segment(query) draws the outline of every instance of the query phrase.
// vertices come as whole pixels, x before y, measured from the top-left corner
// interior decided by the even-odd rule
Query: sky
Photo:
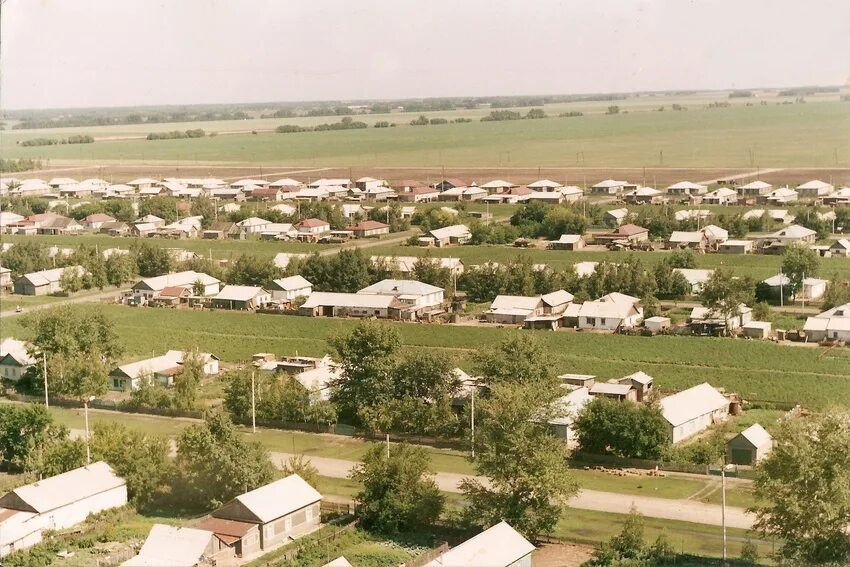
[[[846,0],[375,0],[0,0],[0,108],[9,109],[320,100],[380,99],[529,94],[557,94],[844,84],[850,77],[850,1]]]

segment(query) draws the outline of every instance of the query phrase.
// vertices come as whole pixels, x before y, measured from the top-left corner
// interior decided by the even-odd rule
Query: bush
[[[21,146],[29,147],[36,146],[57,145],[59,142],[59,140],[54,138],[35,138],[22,141],[20,143]]]

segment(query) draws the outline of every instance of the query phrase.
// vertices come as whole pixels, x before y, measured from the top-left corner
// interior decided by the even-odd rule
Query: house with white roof
[[[312,292],[312,284],[302,276],[298,275],[291,276],[274,280],[268,287],[268,291],[271,292],[271,297],[273,301],[277,301],[290,302],[296,298],[309,296]]]
[[[687,181],[682,181],[669,186],[667,189],[668,194],[675,195],[701,195],[707,193],[707,186]]]
[[[744,304],[740,304],[737,315],[733,315],[725,317],[711,309],[703,306],[699,306],[692,308],[690,315],[688,319],[691,325],[705,332],[709,332],[713,329],[720,329],[729,330],[738,329],[752,320],[752,309]]]
[[[653,391],[654,378],[650,376],[642,371],[637,371],[618,380],[618,383],[630,385],[636,391],[636,401],[641,402],[645,400]]]
[[[80,266],[69,266],[62,268],[55,268],[26,274],[14,281],[14,293],[22,295],[47,295],[63,291],[61,284],[61,280],[66,271],[76,271],[79,276],[83,276],[87,272]]]
[[[850,257],[850,239],[845,238],[841,238],[832,244],[829,248],[829,252],[831,256]]]
[[[18,381],[27,371],[31,367],[37,363],[36,359],[30,354],[30,348],[28,343],[9,337],[4,339],[0,340],[0,378],[14,382]]]
[[[702,203],[708,205],[733,205],[737,203],[738,199],[738,193],[730,188],[725,187],[721,187],[703,196]]]
[[[706,237],[708,241],[709,246],[716,246],[728,240],[729,235],[728,231],[716,225],[711,224],[702,228],[701,230]]]
[[[91,514],[126,505],[128,501],[126,483],[105,463],[100,461],[17,488],[0,497],[0,558],[16,550],[30,547],[41,541],[43,532],[47,530],[62,530],[80,524]]]
[[[251,542],[239,537],[241,555],[247,555],[255,551],[267,549],[277,544],[297,537],[317,528],[320,523],[320,503],[323,496],[299,476],[294,474],[238,496],[212,513],[214,519],[226,520],[256,526],[259,537],[257,542]]]
[[[758,246],[764,253],[775,252],[781,252],[786,247],[793,244],[811,244],[815,243],[817,239],[817,235],[816,231],[810,229],[799,225],[791,225],[787,227],[766,235],[757,241]]]
[[[595,330],[616,330],[620,328],[630,328],[639,324],[643,317],[643,309],[640,303],[640,299],[620,293],[614,292],[593,301],[584,302],[579,308],[577,325],[578,329]]]
[[[603,216],[605,224],[617,226],[623,223],[629,214],[629,210],[626,208],[620,208],[616,209],[613,209],[605,212]]]
[[[738,187],[738,193],[742,196],[757,196],[764,195],[770,192],[772,188],[772,185],[761,180],[757,180]]]
[[[463,274],[465,267],[461,259],[452,257],[393,256],[370,256],[370,262],[374,265],[382,264],[387,266],[390,270],[399,272],[404,275],[409,275],[413,273],[417,262],[424,258],[428,261],[436,262],[439,267],[447,269],[451,271],[452,275],[459,276]]]
[[[349,190],[352,186],[352,183],[350,179],[340,178],[334,178],[328,179],[324,178],[320,178],[308,184],[307,187],[312,188],[318,188],[330,186],[334,186],[343,187]]]
[[[705,235],[702,231],[673,231],[669,236],[666,244],[668,249],[681,249],[704,250],[707,246],[707,239]]]
[[[830,281],[812,277],[807,277],[803,279],[801,288],[795,296],[795,299],[802,300],[814,300],[822,298]],[[777,274],[762,281],[771,288],[771,292],[778,298],[781,290],[782,295],[789,296],[788,287],[790,284],[790,278],[785,274]]]
[[[256,286],[234,285],[226,285],[218,294],[211,298],[211,306],[214,308],[234,310],[242,310],[251,311],[262,308],[271,301],[271,294],[263,288]]]
[[[414,280],[385,279],[360,290],[356,294],[365,295],[383,295],[395,297],[403,304],[412,307],[417,314],[428,310],[438,309],[442,307],[444,300],[444,289],[436,286]]]
[[[496,179],[480,185],[480,188],[487,190],[488,193],[501,193],[517,187],[519,186],[514,183],[500,179]]]
[[[624,191],[626,187],[631,185],[625,181],[618,181],[611,179],[607,179],[591,186],[591,193],[596,194],[615,195]]]
[[[118,391],[135,391],[140,387],[141,381],[144,378],[164,386],[173,386],[175,377],[182,371],[186,353],[179,350],[169,350],[165,354],[118,366],[109,373],[109,388]],[[206,376],[214,376],[220,372],[219,358],[210,353],[197,353],[203,365],[203,371]]]
[[[649,204],[661,202],[663,193],[656,189],[649,187],[639,187],[624,194],[623,199],[626,203],[633,204]]]
[[[471,233],[468,227],[462,224],[452,225],[437,229],[431,230],[429,233],[431,243],[438,247],[443,247],[452,244],[464,244],[471,240]]]
[[[771,191],[767,194],[763,195],[758,198],[759,202],[762,202],[773,205],[790,203],[798,200],[798,192],[788,187],[782,187]]]
[[[236,223],[240,228],[241,232],[246,235],[262,233],[272,222],[255,216],[253,217],[249,217]]]
[[[562,234],[557,240],[553,240],[548,243],[548,247],[551,249],[560,250],[579,250],[584,248],[587,244],[583,235],[577,234]]]
[[[558,190],[564,187],[564,185],[560,183],[547,179],[541,179],[528,184],[527,185],[528,188],[536,191],[551,192]]]
[[[728,441],[726,445],[726,462],[731,464],[740,465],[754,465],[769,454],[772,450],[773,446],[773,437],[759,424],[757,423],[752,425]]]
[[[319,292],[314,291],[302,305],[299,309],[300,314],[309,316],[387,318],[396,319],[411,318],[410,307],[401,302],[398,298],[392,295],[349,293]]]
[[[662,398],[660,402],[663,415],[668,424],[668,437],[671,443],[675,444],[702,432],[713,425],[724,422],[728,418],[730,402],[719,391],[707,383],[703,383],[678,393]]]
[[[297,188],[303,186],[303,183],[300,182],[291,178],[283,178],[267,184],[269,187],[280,188],[284,188],[288,187],[293,188]]]
[[[439,201],[473,201],[485,198],[488,194],[487,190],[483,188],[475,186],[468,187],[464,186],[459,187],[454,187],[441,192],[438,198]]]
[[[204,273],[189,270],[148,278],[144,278],[132,286],[129,298],[130,302],[136,304],[145,304],[158,296],[166,287],[185,287],[191,289],[192,295],[196,295],[195,291],[202,291],[199,295],[208,297],[219,293],[221,281],[216,278]]]
[[[531,567],[532,563],[531,555],[536,549],[534,545],[527,540],[506,522],[502,521],[468,540],[447,551],[423,566],[426,567]]]
[[[748,254],[753,252],[755,241],[743,239],[730,239],[723,242],[718,245],[718,253],[725,254]]]
[[[823,204],[828,205],[850,204],[850,187],[842,187],[822,197]]]
[[[136,556],[121,563],[121,567],[198,567],[212,565],[229,565],[233,560],[234,552],[220,541],[212,531],[201,529],[160,524],[154,524],[141,548]]]
[[[691,292],[693,295],[697,295],[702,292],[702,287],[710,278],[715,271],[712,269],[698,269],[678,268],[674,268],[673,271],[681,274],[687,280],[691,287]]]
[[[484,314],[484,318],[488,323],[501,324],[522,324],[526,318],[535,314],[541,303],[540,296],[535,296],[531,297],[525,296],[497,295],[490,307]]]
[[[577,387],[572,387],[565,385],[566,393],[554,402],[553,412],[547,423],[555,436],[570,443],[575,442],[575,433],[572,426],[578,414],[593,398],[590,394],[588,387],[581,386]]]
[[[811,197],[815,198],[829,195],[834,189],[833,185],[819,180],[812,180],[795,187],[800,197]]]
[[[804,330],[807,342],[820,342],[826,340],[840,340],[850,342],[850,302],[827,310],[815,316],[808,317],[804,326]]]
[[[599,397],[606,398],[618,401],[628,401],[637,402],[637,392],[630,383],[621,383],[616,380],[612,380],[607,382],[597,382],[592,385],[589,391],[590,395],[594,397]]]
[[[707,209],[683,209],[674,212],[674,219],[679,222],[690,220],[700,220],[705,219],[711,216],[711,211]]]

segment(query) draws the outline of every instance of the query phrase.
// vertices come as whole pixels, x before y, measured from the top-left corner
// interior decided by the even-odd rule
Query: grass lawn
[[[833,101],[804,104],[737,106],[713,109],[693,105],[687,112],[634,112],[615,115],[589,114],[582,117],[471,123],[423,127],[406,127],[283,134],[251,133],[193,139],[151,141],[136,139],[22,148],[15,142],[37,135],[18,131],[4,136],[4,152],[8,158],[21,157],[99,161],[246,162],[345,167],[370,166],[593,166],[608,167],[695,166],[748,167],[847,166],[850,158],[850,141],[845,133],[850,129],[850,107]],[[282,119],[275,124],[295,123],[293,119]],[[89,134],[92,128],[70,129]],[[229,129],[242,129],[246,126],[234,123]],[[337,117],[327,117],[322,122],[335,122]],[[656,106],[666,103],[663,99],[655,99]],[[142,134],[154,129],[144,125]],[[404,115],[408,122],[414,115]]]

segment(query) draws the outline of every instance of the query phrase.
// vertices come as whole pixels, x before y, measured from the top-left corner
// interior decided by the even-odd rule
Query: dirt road
[[[580,509],[623,514],[628,514],[633,505],[645,516],[650,517],[721,526],[722,522],[721,506],[686,500],[677,500],[604,492],[592,490],[580,490],[578,494],[569,501],[569,506]],[[320,457],[305,456],[318,470],[320,475],[335,478],[346,478],[356,463],[352,461]],[[743,509],[726,506],[726,524],[730,527],[750,529],[755,518]],[[458,485],[467,475],[440,472],[435,474],[435,480],[439,488],[446,492],[460,492]],[[282,466],[293,454],[272,452],[271,457],[276,466]]]
[[[109,299],[113,299],[120,295],[124,290],[113,289],[94,294],[89,294],[70,297],[52,302],[22,308],[21,312],[16,312],[13,303],[13,296],[6,296],[9,303],[9,309],[0,312],[0,317],[4,318],[22,315],[37,310],[49,308],[54,306],[89,302],[97,302]]]

